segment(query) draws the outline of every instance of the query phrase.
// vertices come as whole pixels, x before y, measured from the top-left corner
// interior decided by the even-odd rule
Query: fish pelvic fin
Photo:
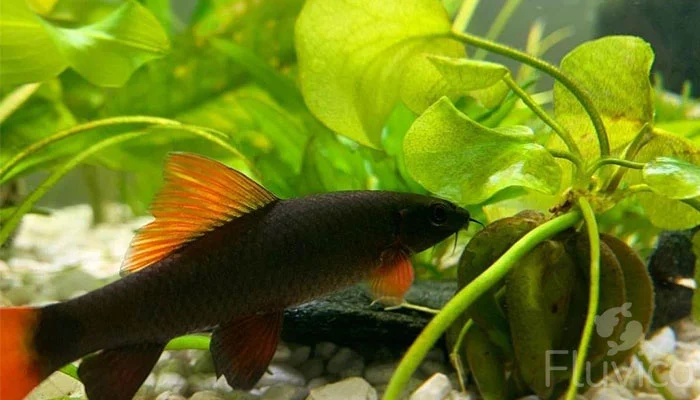
[[[36,351],[33,345],[33,337],[37,326],[39,315],[39,309],[30,307],[9,307],[0,309],[0,398],[4,400],[21,400],[47,376],[43,369]]]
[[[78,369],[78,376],[85,386],[87,397],[93,399],[128,400],[132,399],[158,360],[166,344],[150,343],[143,343],[110,349],[106,349],[83,359]]]
[[[189,153],[170,153],[166,161],[164,173],[165,185],[155,198],[150,210],[155,220],[140,229],[132,241],[119,273],[123,276],[147,267],[161,260],[185,244],[234,219],[258,209],[278,200],[276,196],[243,174],[209,158]]]
[[[224,375],[227,381],[232,387],[245,390],[252,389],[265,372],[276,350],[280,338],[283,316],[282,311],[268,314],[250,316],[237,319],[225,325],[220,326],[214,330],[210,346],[217,376]]]
[[[405,295],[410,288],[414,279],[414,273],[409,254],[404,250],[398,246],[389,248],[382,253],[381,258],[380,265],[373,270],[370,274],[369,284],[372,295],[377,300],[390,305],[398,305],[402,303]]]

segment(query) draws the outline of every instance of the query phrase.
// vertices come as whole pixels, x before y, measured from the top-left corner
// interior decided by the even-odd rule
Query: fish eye
[[[440,203],[435,203],[431,205],[430,216],[431,223],[435,225],[442,225],[447,222],[448,209],[444,204]]]

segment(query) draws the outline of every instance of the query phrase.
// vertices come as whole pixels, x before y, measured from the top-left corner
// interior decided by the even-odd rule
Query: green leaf
[[[649,71],[654,58],[650,45],[640,38],[628,36],[610,36],[582,44],[565,56],[561,64],[561,69],[591,95],[594,105],[601,114],[608,133],[611,151],[615,154],[620,152],[645,123],[651,122],[653,117],[652,88],[649,81]],[[598,142],[593,126],[587,114],[576,98],[560,83],[554,85],[554,108],[556,119],[576,139],[585,159],[598,153]]]
[[[696,262],[695,263],[695,274],[694,278],[696,282],[700,282],[700,231],[697,231],[692,238],[692,247]],[[700,323],[700,295],[698,291],[695,291],[692,302],[692,315],[693,319],[696,323]]]
[[[484,107],[491,108],[495,107],[503,101],[509,90],[503,79],[510,72],[507,68],[500,64],[463,58],[453,58],[438,56],[428,56],[429,60],[433,63],[445,79],[453,93],[474,98],[482,103]]]
[[[169,42],[166,34],[154,16],[145,8],[135,1],[128,1],[108,16],[96,23],[75,29],[62,28],[51,24],[32,12],[23,0],[6,0],[0,9],[0,35],[4,38],[0,43],[0,80],[8,85],[47,80],[57,75],[70,66],[92,83],[103,86],[122,86],[135,70],[148,61],[163,55],[169,50]]]
[[[642,172],[644,182],[648,184],[653,190],[659,194],[672,199],[686,199],[700,196],[700,167],[692,164],[667,157],[659,157],[645,164]]]
[[[688,229],[700,224],[700,212],[688,205],[676,200],[654,193],[638,193],[637,195],[646,215],[654,225],[664,229],[675,230]],[[671,157],[695,165],[700,165],[700,149],[687,139],[674,135],[654,130],[648,143],[642,147],[635,158],[635,161],[643,163],[649,162],[659,157]],[[630,170],[625,176],[624,181],[630,185],[644,183],[643,171],[637,170]]]
[[[415,121],[404,140],[405,161],[409,172],[415,179],[430,191],[461,204],[475,204],[483,202],[502,189],[515,186],[525,187],[540,192],[552,194],[558,189],[561,177],[561,169],[555,160],[545,148],[535,142],[535,138],[530,128],[519,126],[489,129],[470,119],[455,108],[447,98],[442,98],[427,110]]]
[[[447,84],[433,64],[424,55],[435,54],[456,57],[465,55],[462,45],[448,38],[451,27],[446,11],[438,1],[424,0],[408,2],[397,0],[377,1],[311,0],[306,2],[297,22],[295,34],[302,94],[311,112],[331,129],[371,147],[379,147],[382,127],[399,100],[416,112],[421,112],[447,91]]]

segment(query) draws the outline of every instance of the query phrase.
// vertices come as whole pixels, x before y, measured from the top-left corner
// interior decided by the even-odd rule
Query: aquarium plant
[[[458,278],[460,290],[434,318],[405,354],[385,393],[386,400],[399,398],[407,381],[434,344],[446,333],[454,366],[462,376],[470,372],[484,399],[502,399],[528,394],[573,399],[589,367],[595,380],[601,378],[606,365],[622,363],[638,351],[638,344],[650,326],[654,289],[640,256],[661,229],[687,229],[700,225],[700,125],[687,117],[690,98],[673,105],[649,81],[654,52],[642,39],[629,36],[605,37],[578,45],[555,67],[541,56],[568,33],[558,30],[545,37],[542,23],[534,23],[525,52],[495,41],[519,2],[508,1],[485,38],[469,33],[469,22],[479,1],[389,0],[288,0],[276,2],[233,1],[200,2],[189,21],[178,20],[167,1],[91,2],[82,7],[71,1],[5,0],[0,7],[0,71],[2,142],[0,182],[6,186],[40,170],[49,176],[17,204],[2,210],[1,244],[48,190],[71,170],[104,167],[115,171],[121,199],[140,215],[159,186],[163,155],[172,150],[190,150],[214,157],[246,172],[283,197],[345,189],[379,189],[432,193],[466,207],[490,225],[472,236],[456,265],[448,262],[450,245],[417,256],[419,278]],[[208,348],[208,338],[184,337],[171,342],[168,349]],[[491,52],[520,63],[518,72],[484,58]],[[84,180],[93,190],[95,216],[104,200],[89,173]],[[544,74],[555,79],[552,92],[535,93]],[[604,335],[593,334],[604,318],[611,318]],[[558,366],[556,375],[545,374],[545,364]],[[618,310],[619,318],[605,317],[608,310]],[[560,350],[562,357],[548,358],[553,350]]]

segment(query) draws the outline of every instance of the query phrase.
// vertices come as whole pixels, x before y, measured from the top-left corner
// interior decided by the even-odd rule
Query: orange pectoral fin
[[[392,305],[400,305],[406,293],[409,289],[414,279],[414,271],[408,254],[401,249],[392,249],[384,250],[381,259],[381,265],[372,272],[369,282],[370,288],[374,298],[384,303]]]
[[[283,315],[282,311],[268,314],[248,316],[233,321],[214,330],[210,346],[217,376],[224,375],[227,381],[232,387],[247,390],[251,389],[264,374],[276,350],[279,341],[282,325]]]

